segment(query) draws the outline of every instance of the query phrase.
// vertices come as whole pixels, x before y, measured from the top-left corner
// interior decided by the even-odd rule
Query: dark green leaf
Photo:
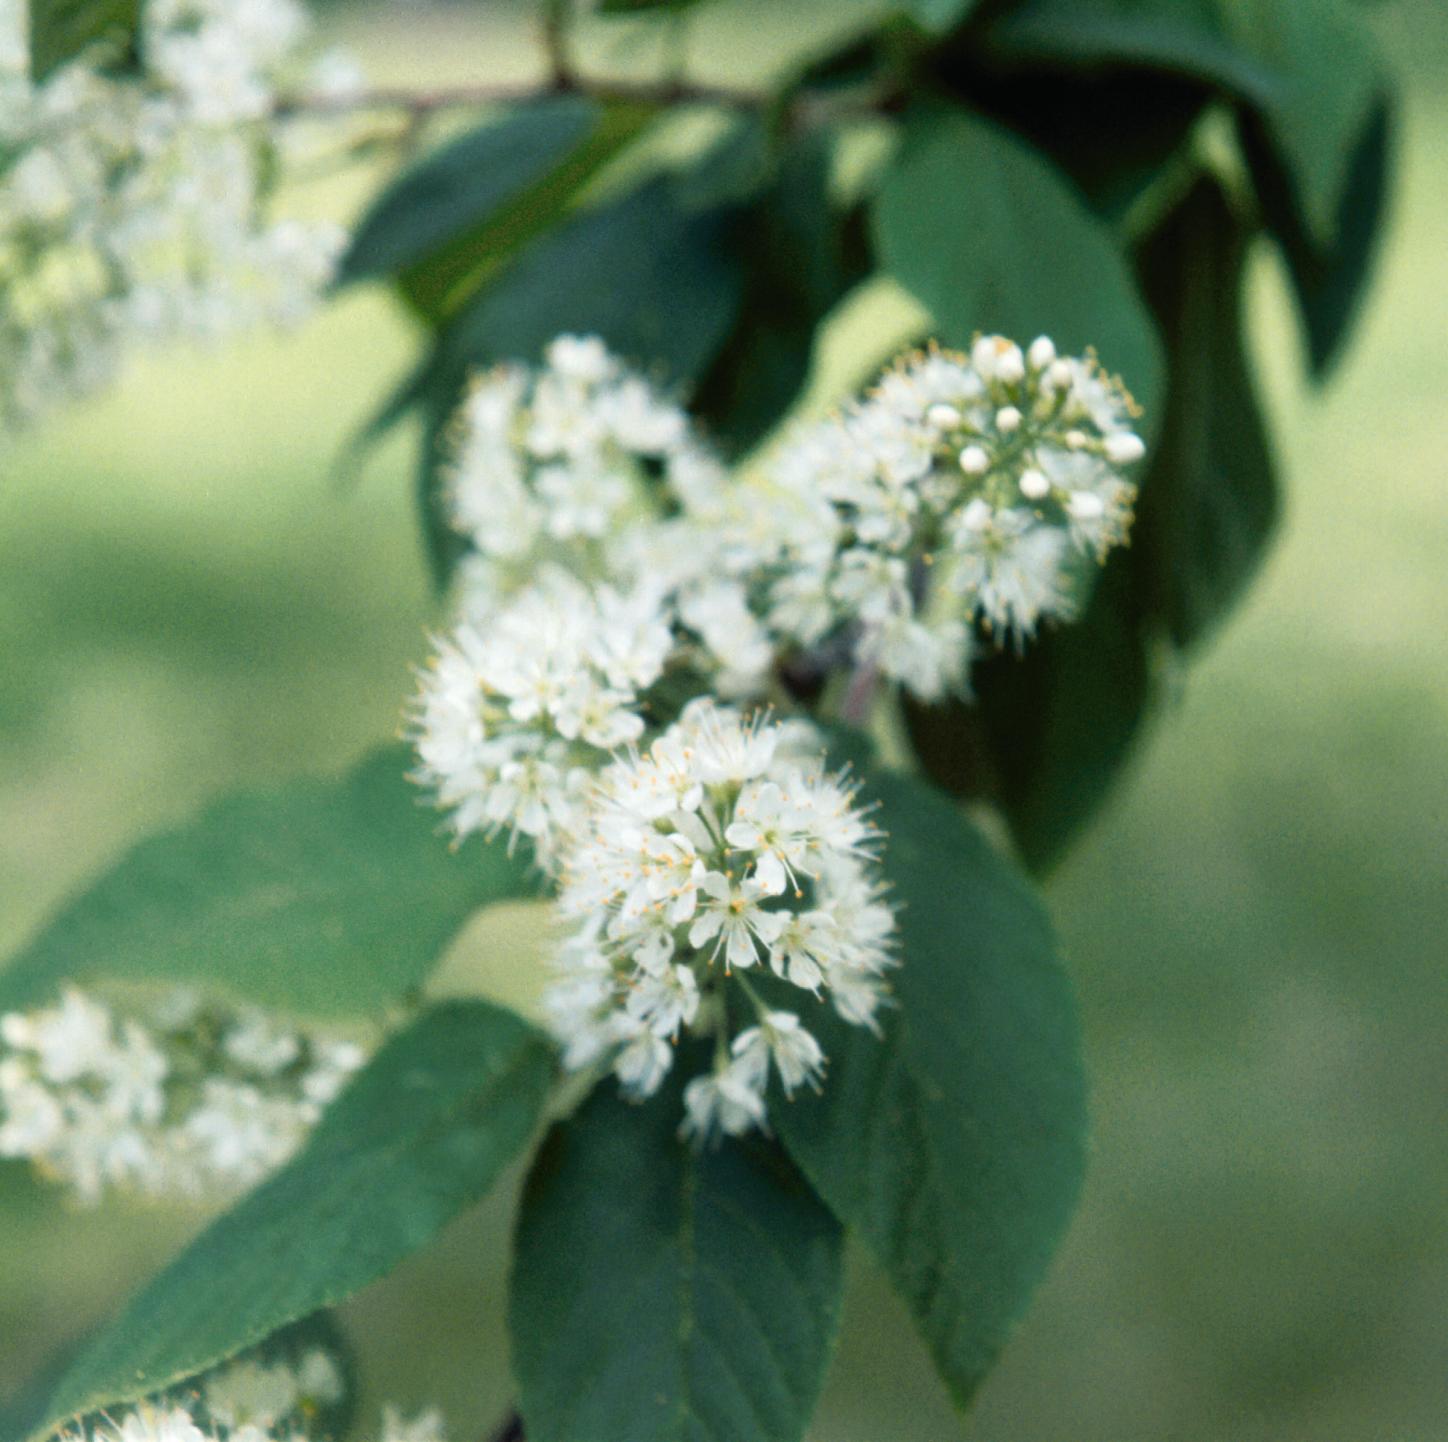
[[[1099,809],[1132,754],[1157,691],[1159,631],[1142,613],[1130,551],[1117,551],[1108,562],[1079,621],[1039,633],[1020,656],[1006,650],[977,666],[973,674],[989,791],[1006,815],[1020,856],[1032,871],[1044,871],[1057,861]],[[954,778],[932,771],[946,785]]]
[[[1238,46],[1225,14],[1226,5],[1237,5],[1244,13],[1255,9],[1264,0],[1022,0],[995,19],[984,36],[984,47],[999,61],[1023,65],[1058,64],[1072,67],[1109,68],[1124,65],[1161,69],[1201,79],[1237,97],[1268,105],[1279,95],[1280,77],[1251,49]]]
[[[1142,491],[1132,549],[1147,607],[1165,621],[1177,646],[1187,646],[1202,639],[1234,603],[1260,562],[1277,517],[1278,493],[1269,439],[1257,399],[1244,344],[1244,272],[1249,236],[1217,180],[1203,177],[1143,248],[1138,264],[1145,289],[1168,344],[1170,359],[1168,398],[1158,443]]]
[[[901,10],[928,31],[937,34],[946,32],[964,20],[979,4],[981,0],[902,0]]]
[[[0,974],[0,1011],[50,1001],[63,982],[101,978],[198,984],[281,1010],[317,1015],[356,1015],[376,1012],[422,981],[465,919],[477,908],[502,898],[531,894],[537,885],[522,853],[510,858],[504,844],[470,843],[454,854],[418,792],[404,777],[411,753],[400,745],[378,751],[340,780],[305,780],[228,797],[187,825],[141,842],[92,887],[66,906]]]
[[[598,0],[596,7],[597,13],[607,16],[625,16],[649,13],[677,13],[693,9],[704,0]]]
[[[1043,909],[1028,886],[943,795],[913,778],[871,769],[864,779],[887,839],[885,870],[900,908],[901,964],[894,983],[899,1007],[886,1014],[883,1038],[830,1019],[823,1006],[811,1017],[831,1062],[822,1092],[772,1109],[783,1141],[834,1211],[871,1246],[909,1307],[957,1403],[967,1404],[1040,1281],[1074,1208],[1084,1166],[1084,1088],[1073,999]]]
[[[108,58],[125,56],[133,50],[140,22],[141,0],[29,0],[29,14],[31,75],[36,82],[42,81],[56,69],[93,45],[102,45]]]
[[[964,111],[932,108],[917,112],[908,123],[902,151],[888,171],[874,211],[875,231],[883,266],[932,311],[941,341],[965,346],[976,331],[997,331],[1026,342],[1041,332],[1050,335],[1063,350],[1078,353],[1095,346],[1109,370],[1120,372],[1146,410],[1145,430],[1152,431],[1162,380],[1159,343],[1114,237],[1045,158],[1017,138],[980,117]]]
[[[987,43],[1003,58],[1099,67],[1129,64],[1163,68],[1198,76],[1254,110],[1291,183],[1303,228],[1318,246],[1333,247],[1353,155],[1383,88],[1371,30],[1357,8],[1343,0],[1105,0],[1089,5],[1076,0],[1027,0],[993,25]]]
[[[542,99],[454,139],[413,166],[375,200],[357,226],[338,273],[338,285],[390,274],[431,254],[463,231],[471,231],[547,173],[578,145],[597,122],[600,107],[580,95]]]
[[[561,160],[470,227],[459,230],[439,250],[405,267],[397,277],[401,294],[425,318],[435,324],[452,315],[533,239],[549,232],[574,205],[587,184],[618,152],[632,142],[655,114],[653,106],[616,101],[596,108],[596,124]]]
[[[579,213],[560,229],[529,246],[440,334],[439,353],[444,371],[460,377],[468,367],[511,357],[535,363],[549,340],[564,332],[598,334],[619,354],[676,382],[697,377],[721,344],[738,307],[742,276],[730,239],[731,211],[688,211],[679,204],[671,180],[658,176],[619,200]]]
[[[1392,154],[1393,111],[1389,95],[1383,93],[1354,145],[1331,243],[1322,246],[1306,231],[1290,178],[1267,139],[1261,121],[1251,115],[1243,117],[1239,132],[1266,222],[1282,248],[1304,328],[1312,370],[1319,379],[1327,375],[1350,332],[1370,279],[1384,229]]]
[[[833,308],[869,273],[869,259],[860,210],[842,210],[831,194],[835,137],[817,128],[792,140],[782,155],[774,182],[752,207],[742,232],[747,239],[745,296],[735,328],[695,392],[693,408],[716,437],[737,454],[759,441],[788,411],[808,381],[817,332]]]
[[[501,1171],[523,1148],[534,1129],[553,1075],[551,1051],[538,1033],[510,1012],[476,1000],[449,1004],[428,1012],[384,1047],[330,1110],[298,1157],[206,1230],[132,1300],[83,1352],[57,1387],[36,1439],[67,1418],[139,1398],[168,1387],[254,1345],[280,1327],[353,1294],[429,1242],[452,1216],[487,1193]]]
[[[841,1284],[841,1229],[775,1143],[756,1138],[700,1154],[678,1139],[682,1092],[675,1082],[641,1107],[622,1102],[610,1080],[567,1122],[555,1127],[532,1169],[520,1213],[510,1310],[514,1359],[529,1442],[795,1442],[803,1433],[821,1384],[835,1332]]]

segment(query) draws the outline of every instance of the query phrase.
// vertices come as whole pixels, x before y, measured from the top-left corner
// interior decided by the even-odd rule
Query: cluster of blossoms
[[[591,338],[559,337],[538,369],[506,365],[475,382],[453,429],[449,514],[473,550],[461,569],[459,616],[424,676],[412,718],[422,780],[449,811],[455,832],[522,835],[557,888],[570,931],[546,1005],[571,1067],[610,1062],[629,1092],[647,1096],[663,1082],[679,1033],[715,1039],[716,1066],[686,1087],[687,1129],[701,1136],[765,1125],[765,1088],[775,1074],[787,1091],[818,1078],[825,1057],[798,1016],[765,1000],[779,983],[828,997],[847,1022],[872,1024],[889,964],[893,918],[878,881],[873,834],[845,784],[825,773],[819,735],[800,723],[760,721],[758,710],[847,674],[854,692],[882,674],[925,701],[965,690],[976,629],[1021,643],[1042,619],[1071,617],[1084,572],[1127,536],[1135,490],[1123,472],[1144,453],[1126,391],[1090,358],[1061,358],[1045,337],[1027,349],[991,335],[965,355],[935,351],[906,358],[857,406],[797,431],[761,476],[735,483],[678,407]]]
[[[35,83],[28,70],[26,0],[0,1],[0,429],[26,420],[66,398],[94,390],[112,374],[128,341],[178,336],[213,337],[263,321],[290,322],[304,313],[332,271],[343,238],[336,226],[266,219],[264,203],[288,135],[271,120],[279,77],[289,69],[306,24],[296,0],[145,0],[135,67],[123,74],[104,42]]]
[[[307,1442],[310,1423],[343,1400],[344,1378],[338,1361],[327,1349],[313,1346],[294,1356],[269,1357],[250,1355],[225,1364],[195,1381],[82,1429],[61,1431],[56,1442]],[[377,1442],[446,1442],[441,1414],[433,1410],[409,1419],[390,1406],[384,1409]]]
[[[737,711],[700,697],[642,753],[620,755],[596,778],[584,817],[559,857],[559,911],[571,927],[556,962],[560,976],[544,996],[545,1011],[565,1047],[565,1065],[577,1069],[607,1057],[627,1093],[641,1098],[656,1091],[671,1068],[680,1031],[714,1040],[715,1066],[685,1087],[686,1129],[701,1138],[763,1125],[771,1063],[786,1092],[817,1082],[825,1061],[820,1046],[796,1013],[772,1007],[750,977],[763,977],[829,1000],[847,1022],[870,1025],[882,1000],[882,975],[892,963],[893,914],[882,898],[873,849],[878,838],[844,778],[823,771],[820,736],[808,722],[745,721]]]
[[[477,380],[457,421],[450,503],[454,523],[476,548],[465,567],[460,619],[424,679],[414,718],[423,779],[451,811],[458,835],[503,828],[527,836],[545,861],[579,817],[589,782],[615,749],[641,738],[665,675],[691,677],[690,690],[747,698],[766,686],[774,651],[751,611],[746,584],[723,561],[729,474],[695,436],[684,413],[590,338],[562,337],[550,345],[541,371],[506,365]]]
[[[42,1173],[67,1184],[83,1202],[94,1203],[111,1187],[149,1194],[216,1199],[241,1192],[292,1156],[330,1102],[367,1058],[365,1049],[351,1041],[324,1038],[280,1025],[263,1013],[206,1004],[190,992],[177,992],[144,1014],[125,1014],[72,987],[55,1007],[0,1016],[0,1157],[29,1159]]]
[[[1087,572],[1128,535],[1136,491],[1122,473],[1144,455],[1145,445],[1130,427],[1136,408],[1120,382],[1104,373],[1094,358],[1061,358],[1049,338],[1040,337],[1026,350],[1000,336],[985,336],[966,355],[936,350],[903,358],[868,396],[838,416],[802,427],[772,459],[769,501],[748,511],[749,540],[768,579],[762,604],[766,626],[781,643],[816,648],[844,631],[855,663],[869,664],[925,701],[965,690],[978,620],[988,632],[1022,643],[1043,619],[1072,619]]]

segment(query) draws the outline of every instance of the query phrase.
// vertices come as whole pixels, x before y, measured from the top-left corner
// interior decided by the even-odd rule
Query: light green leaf
[[[1044,332],[1065,351],[1079,353],[1094,346],[1109,370],[1120,373],[1145,410],[1145,428],[1150,432],[1163,378],[1160,346],[1115,237],[1044,157],[1011,134],[967,111],[932,106],[910,116],[901,152],[888,171],[873,214],[882,265],[932,312],[940,340],[963,347],[977,331],[997,331],[1025,342]]]
[[[31,75],[37,82],[43,80],[56,69],[93,45],[104,44],[109,52],[109,59],[125,55],[133,46],[140,22],[141,0],[29,0],[29,15]]]
[[[621,1101],[610,1079],[571,1120],[556,1127],[534,1165],[520,1213],[510,1312],[514,1359],[529,1442],[794,1442],[802,1436],[821,1384],[836,1325],[841,1283],[841,1228],[774,1143],[756,1138],[700,1153],[679,1140],[680,1088],[671,1084],[641,1107]]]
[[[885,1014],[883,1037],[833,1020],[822,1006],[810,1017],[830,1059],[822,1093],[772,1105],[771,1114],[788,1149],[837,1215],[858,1232],[877,1255],[912,1314],[958,1404],[967,1404],[1040,1281],[1074,1208],[1084,1168],[1084,1089],[1074,1004],[1045,914],[1031,889],[945,797],[917,779],[868,769],[865,794],[880,804],[875,818],[887,836],[884,866],[899,910],[901,964],[894,981],[899,1006]]]
[[[406,780],[410,750],[398,745],[376,752],[340,780],[306,780],[229,796],[186,825],[143,841],[71,903],[0,973],[0,1011],[48,1002],[64,982],[103,978],[197,984],[296,1014],[346,1016],[374,1013],[422,982],[464,920],[480,906],[537,889],[523,852],[509,857],[505,844],[472,842],[453,852],[417,788]]]
[[[291,1163],[203,1232],[83,1349],[56,1389],[35,1439],[69,1418],[141,1398],[185,1379],[264,1339],[274,1330],[355,1293],[428,1243],[455,1214],[484,1195],[532,1135],[553,1075],[552,1051],[537,1032],[513,1014],[481,1001],[438,1006],[388,1043],[328,1112],[304,1149]]]

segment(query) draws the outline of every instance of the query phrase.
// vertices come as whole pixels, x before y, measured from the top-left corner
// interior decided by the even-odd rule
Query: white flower
[[[95,1203],[112,1187],[157,1195],[224,1197],[250,1185],[290,1157],[340,1088],[366,1059],[366,1049],[351,1041],[318,1037],[280,1025],[252,1009],[239,1013],[186,994],[134,1014],[124,1014],[76,988],[68,988],[60,1005],[0,1018],[0,1156],[29,1158],[44,1175],[63,1181],[86,1203]]]
[[[840,976],[847,995],[837,1011],[867,1025],[875,1012],[865,993],[879,992],[892,961],[893,916],[867,913],[880,896],[873,852],[879,837],[856,803],[852,786],[822,770],[819,735],[808,725],[759,719],[699,698],[642,754],[621,755],[600,773],[572,835],[560,841],[560,913],[574,928],[560,948],[543,1008],[573,1070],[607,1057],[628,1094],[643,1097],[655,1092],[674,1063],[672,1041],[683,1033],[730,1042],[735,1005],[759,1017],[750,1037],[711,1078],[689,1083],[689,1132],[701,1137],[763,1124],[769,1056],[787,1089],[818,1077],[824,1056],[796,1017],[764,1006],[753,988],[792,985],[825,996]],[[836,909],[863,922],[853,934],[833,922]],[[758,1068],[758,1038],[766,1049],[763,1073]]]
[[[840,636],[853,643],[852,664],[870,666],[924,700],[967,692],[973,623],[979,621],[1000,640],[1023,641],[1042,619],[1071,619],[1077,605],[1077,571],[1127,539],[1135,490],[1121,472],[1144,456],[1144,446],[1130,426],[1135,409],[1120,383],[1104,374],[1093,358],[1060,358],[1049,337],[1037,337],[1026,350],[1002,336],[982,336],[967,356],[934,350],[907,358],[885,374],[876,389],[841,415],[800,428],[772,460],[769,478],[795,505],[760,509],[752,531],[760,564],[773,574],[765,618],[776,646],[838,648]],[[835,510],[833,529],[814,519],[821,497]],[[765,519],[777,518],[774,544],[758,534]]]

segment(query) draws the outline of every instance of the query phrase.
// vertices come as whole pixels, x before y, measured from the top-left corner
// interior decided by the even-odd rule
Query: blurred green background
[[[1406,75],[1402,162],[1380,280],[1349,358],[1325,395],[1304,391],[1281,276],[1264,255],[1252,299],[1259,366],[1282,441],[1291,497],[1282,539],[1249,602],[1188,676],[1115,803],[1049,888],[1079,982],[1094,1084],[1095,1156],[1084,1207],[1046,1288],[967,1424],[956,1422],[902,1314],[861,1260],[831,1381],[813,1433],[818,1442],[930,1442],[962,1436],[998,1441],[1425,1442],[1448,1438],[1448,531],[1448,18],[1436,0],[1378,6],[1383,41]],[[295,336],[146,361],[105,401],[61,417],[0,459],[0,953],[142,832],[177,820],[228,787],[339,766],[394,728],[433,613],[414,536],[407,444],[390,444],[352,487],[328,476],[340,443],[410,354],[406,324],[379,296],[356,295]],[[369,1398],[444,1404],[458,1442],[480,1438],[508,1401],[502,1294],[510,1194],[506,1189],[420,1258],[343,1310],[363,1355]],[[48,1354],[104,1314],[201,1219],[120,1207],[81,1213],[7,1165],[0,1168],[0,1405]],[[510,10],[441,14],[409,7],[407,22],[348,19],[347,32],[381,79],[446,72],[521,70],[528,58]],[[478,984],[525,1003],[535,990],[531,917],[517,911],[484,921],[451,958],[442,985]],[[841,320],[815,390],[826,397],[859,338],[902,323],[897,301],[875,292]],[[711,59],[762,41],[755,24],[705,35]]]

